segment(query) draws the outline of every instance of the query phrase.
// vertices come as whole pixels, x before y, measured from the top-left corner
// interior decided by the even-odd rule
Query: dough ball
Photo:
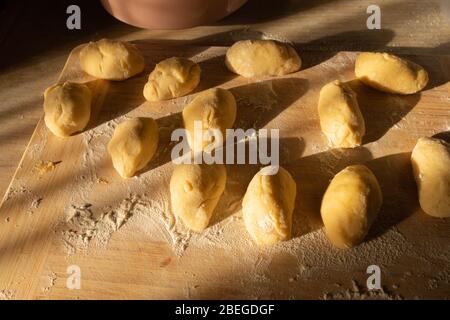
[[[426,85],[428,81],[428,75],[425,69],[418,65],[412,62],[387,53],[360,53],[356,60],[355,67],[355,73],[358,79],[367,85],[384,92],[403,94],[413,94],[423,89]]]
[[[175,166],[170,182],[171,203],[174,214],[181,219],[185,226],[194,231],[199,232],[205,229],[208,225],[214,210],[221,196],[225,189],[226,181],[226,170],[224,165],[218,164],[183,164]]]
[[[301,66],[301,60],[294,48],[287,44],[271,40],[243,40],[235,43],[228,49],[225,62],[229,70],[240,75],[248,78],[252,77],[271,76],[279,76],[295,72],[299,70]]]
[[[327,236],[334,245],[340,248],[349,248],[361,243],[366,236],[382,205],[382,194],[377,179],[369,169],[362,165],[354,165],[346,168],[335,175],[328,187],[323,197],[321,207],[321,214]]]
[[[266,175],[262,174],[261,169],[253,178],[248,187],[242,203],[242,209],[244,221],[247,230],[251,236],[258,245],[271,245],[291,238],[292,216],[295,204],[296,192],[296,184],[289,172],[280,166],[276,175]]]
[[[53,85],[46,90],[44,94],[44,101],[45,123],[49,130],[55,135],[61,137],[66,137],[83,130],[90,121],[92,95],[90,90],[86,85],[77,83],[65,82],[66,83]]]
[[[420,205],[424,212],[435,217],[450,217],[450,145],[443,140],[431,138],[420,138],[413,150],[411,158],[414,175],[417,185]]]
[[[112,159],[113,165],[117,172],[124,178],[132,177],[136,172],[144,168],[153,157],[157,149],[159,137],[159,133],[157,124],[155,120],[151,118],[136,118],[127,120],[118,125],[114,132],[113,136],[108,145],[108,151]]]
[[[184,108],[182,113],[184,126],[188,134],[188,141],[191,148],[196,152],[204,150],[205,147],[214,143],[214,137],[204,138],[204,133],[211,129],[216,129],[220,131],[224,140],[225,140],[226,129],[232,128],[236,117],[236,102],[234,96],[227,90],[219,88],[213,88],[199,94]],[[202,125],[202,133],[194,136],[195,121],[201,121]]]
[[[109,80],[125,80],[143,71],[145,64],[144,59],[140,52],[131,44],[125,42],[103,39],[96,42],[91,42],[82,49],[79,56],[82,69],[88,74],[97,78]]]
[[[346,84],[336,80],[326,85],[321,89],[318,106],[318,110],[320,121],[321,130],[326,136],[333,147],[346,148],[353,148],[361,145],[363,137],[365,133],[365,124],[356,97],[356,93]]]
[[[186,58],[173,57],[164,60],[158,63],[153,71],[150,73],[148,81],[144,88],[144,97],[149,101],[157,101],[170,99],[183,96],[191,92],[196,88],[200,81],[201,68],[198,64]]]

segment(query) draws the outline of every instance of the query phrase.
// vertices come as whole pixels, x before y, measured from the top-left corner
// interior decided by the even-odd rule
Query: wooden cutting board
[[[43,119],[39,122],[0,208],[0,299],[108,299],[157,298],[168,299],[191,298],[195,299],[276,298],[286,299],[309,298],[449,298],[450,220],[428,217],[419,208],[409,160],[411,150],[419,137],[445,133],[450,127],[450,100],[449,96],[450,56],[409,56],[429,71],[431,82],[421,94],[405,96],[383,94],[365,87],[354,80],[353,66],[357,52],[328,53],[300,52],[305,64],[301,71],[284,77],[254,80],[241,78],[227,71],[223,63],[226,47],[163,46],[140,42],[136,43],[146,56],[147,68],[143,74],[123,82],[110,82],[92,79],[81,71],[78,59],[79,47],[73,50],[59,79],[88,83],[94,93],[92,122],[84,133],[65,139],[56,138],[46,129]],[[192,234],[171,214],[168,185],[173,166],[170,160],[170,132],[181,125],[180,110],[200,91],[215,86],[229,88],[238,101],[237,128],[280,128],[281,163],[294,176],[298,187],[292,240],[269,248],[258,248],[250,240],[243,225],[240,209],[240,201],[251,178],[258,169],[259,165],[228,165],[226,190],[218,205],[211,226],[201,234]],[[365,163],[374,171],[383,189],[384,204],[366,242],[356,248],[344,251],[332,248],[324,234],[318,211],[322,194],[332,176],[348,164]],[[316,107],[320,88],[334,79],[349,81],[357,93],[367,128],[364,146],[351,150],[331,150],[320,132]],[[158,120],[161,136],[157,158],[135,178],[123,180],[115,172],[105,148],[116,125],[125,117],[150,116]],[[201,63],[202,83],[193,95],[159,103],[145,102],[142,92],[148,74],[159,60],[173,56],[185,56]],[[380,266],[382,290],[369,291],[366,287],[368,265]],[[72,271],[79,269],[81,288],[69,289],[67,285],[77,274]]]

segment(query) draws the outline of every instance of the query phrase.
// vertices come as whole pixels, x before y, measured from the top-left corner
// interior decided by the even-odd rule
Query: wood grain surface
[[[226,47],[166,46],[141,41],[137,44],[146,57],[147,67],[143,74],[123,82],[108,82],[91,78],[80,70],[77,47],[70,55],[59,79],[88,83],[94,93],[92,121],[84,133],[63,140],[50,134],[41,118],[0,207],[0,297],[11,299],[105,299],[160,298],[164,299],[307,298],[447,298],[450,291],[448,266],[450,258],[449,220],[429,217],[420,210],[410,167],[410,151],[419,137],[439,134],[446,137],[450,122],[449,94],[450,56],[416,55],[408,58],[426,67],[432,80],[423,92],[408,96],[390,95],[377,92],[354,80],[353,65],[357,53],[345,52],[334,53],[300,52],[305,64],[301,71],[285,77],[253,80],[241,78],[227,71],[223,62]],[[168,185],[173,166],[170,160],[170,132],[181,125],[180,112],[198,91],[217,86],[230,89],[238,101],[237,128],[280,128],[281,163],[293,175],[298,187],[292,240],[270,248],[258,248],[250,241],[241,220],[240,201],[258,165],[227,165],[228,178],[226,191],[219,204],[210,227],[201,234],[190,234],[173,216],[170,209]],[[354,163],[366,163],[374,172],[383,188],[384,202],[381,212],[365,243],[355,249],[344,251],[333,248],[324,236],[318,210],[322,194],[332,176],[345,166]],[[319,90],[326,83],[335,79],[348,81],[357,93],[367,128],[364,146],[351,150],[330,150],[319,128],[316,108]],[[136,177],[124,181],[114,171],[105,147],[117,123],[132,116],[150,116],[156,118],[160,128],[161,138],[157,157]],[[200,86],[192,95],[160,103],[145,102],[141,92],[148,74],[158,60],[180,54],[201,63],[202,75]],[[68,245],[67,231],[71,231],[70,219],[87,211],[100,222],[90,229],[84,245]],[[370,292],[365,288],[366,268],[374,264],[381,267],[383,290]],[[73,264],[81,269],[81,290],[67,289],[67,268]],[[121,212],[127,213],[124,223],[100,233],[101,219],[110,215],[116,219]],[[53,170],[42,170],[41,163],[55,162]]]

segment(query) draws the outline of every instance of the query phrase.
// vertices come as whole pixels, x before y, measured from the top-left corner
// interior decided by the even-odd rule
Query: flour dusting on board
[[[172,167],[171,161],[158,163],[155,169],[145,171],[133,178],[125,180],[119,178],[111,168],[105,173],[108,178],[98,177],[108,159],[106,146],[119,120],[107,122],[85,134],[84,139],[86,149],[82,163],[83,167],[90,168],[78,183],[84,187],[76,189],[71,200],[71,205],[66,208],[66,219],[59,225],[64,245],[69,254],[96,248],[106,248],[111,238],[125,226],[134,233],[142,233],[150,240],[167,243],[172,249],[174,256],[182,259],[188,249],[206,253],[216,251],[223,252],[231,265],[245,265],[250,267],[245,275],[236,275],[236,280],[249,297],[257,298],[267,295],[267,284],[272,282],[280,276],[271,274],[273,264],[283,259],[293,262],[296,267],[287,271],[288,275],[286,280],[294,286],[318,278],[326,279],[331,273],[369,265],[374,262],[388,265],[404,254],[414,252],[411,246],[396,228],[392,228],[376,239],[368,241],[351,250],[345,251],[334,248],[327,239],[322,228],[308,226],[299,216],[294,216],[293,239],[267,248],[258,248],[251,240],[244,227],[241,211],[241,201],[243,194],[242,182],[235,177],[229,176],[227,189],[219,203],[210,226],[203,233],[192,233],[173,214],[170,207],[169,184]],[[370,293],[344,288],[339,292],[324,291],[323,298],[352,298],[357,299],[398,298],[395,293]],[[191,296],[195,294],[197,282],[207,281],[206,275],[193,275],[192,286],[188,291]],[[92,192],[92,188],[106,188],[107,193]],[[240,188],[241,192],[231,192],[236,188]],[[249,104],[253,100],[246,100],[244,104]]]
[[[352,279],[351,288],[339,291],[332,292],[328,292],[324,293],[323,300],[346,300],[350,299],[355,300],[377,299],[390,300],[402,300],[403,298],[402,296],[396,293],[393,293],[388,290],[384,288],[377,290],[369,290],[365,287],[360,285],[357,281],[353,280]]]
[[[5,290],[0,290],[0,300],[13,300],[15,296],[14,292],[12,290],[8,290],[4,289]]]
[[[350,250],[338,250],[330,244],[321,226],[303,217],[300,209],[294,212],[293,238],[275,246],[259,248],[250,238],[242,221],[241,200],[252,174],[242,169],[227,168],[228,174],[227,188],[218,205],[209,227],[201,233],[190,232],[172,212],[170,202],[169,183],[173,168],[170,159],[170,144],[161,144],[152,162],[131,179],[121,179],[113,169],[107,150],[107,145],[117,125],[130,116],[153,116],[155,105],[145,104],[125,115],[104,122],[82,134],[84,151],[80,159],[82,173],[76,177],[70,200],[64,211],[64,220],[57,226],[63,243],[69,255],[82,251],[88,253],[91,248],[107,249],[109,243],[114,241],[115,236],[144,239],[144,245],[163,242],[174,254],[169,258],[179,262],[193,252],[205,266],[200,274],[190,270],[182,274],[185,285],[185,297],[209,297],[199,295],[203,283],[211,283],[211,277],[216,276],[220,282],[227,282],[237,291],[232,293],[247,298],[294,298],[301,297],[331,299],[400,299],[397,285],[377,291],[368,291],[355,280],[345,282],[336,288],[328,288],[326,283],[336,275],[348,275],[349,270],[362,270],[364,279],[366,266],[374,264],[387,268],[406,256],[450,260],[442,251],[423,253],[413,245],[394,224],[375,237]],[[238,110],[248,117],[237,118],[236,126],[241,128],[262,127],[273,120],[279,120],[284,109],[277,110],[288,92],[296,91],[295,81],[277,83],[268,80],[255,83],[245,83],[231,89],[237,100]],[[170,140],[170,132],[179,125],[179,114],[192,95],[166,102],[162,108],[164,112],[159,120],[160,136]],[[332,176],[343,157],[340,152],[327,150],[325,145],[306,145],[316,153],[313,159],[319,169],[317,173],[326,176]],[[354,54],[336,56],[318,66],[323,76],[312,79],[310,84],[315,85],[346,68],[353,63]],[[214,256],[223,258],[223,266],[227,273],[217,275],[217,270],[208,270],[208,259]],[[448,281],[449,273],[442,273],[431,279],[427,279],[430,290],[437,287],[437,283]],[[289,160],[296,161],[302,154],[284,145],[283,155],[291,153]],[[311,104],[315,111],[316,96],[311,96],[305,105],[297,106],[307,116],[311,110],[303,111]],[[403,130],[409,119],[402,119],[393,131]],[[307,123],[303,131],[295,132],[295,138],[315,127]],[[304,290],[313,284],[315,291],[323,294],[313,296]],[[403,100],[399,97],[398,105],[401,112]],[[292,85],[292,89],[286,90],[286,85]],[[290,108],[293,100],[285,105]]]
[[[53,287],[54,287],[58,278],[56,273],[54,272],[50,272],[50,273],[47,277],[47,279],[48,285],[42,288],[42,292],[45,294],[47,294],[51,292]]]
[[[139,207],[139,198],[135,196],[130,196],[122,201],[117,208],[106,208],[106,211],[99,210],[99,212],[90,204],[84,204],[80,206],[72,205],[67,213],[66,223],[62,226],[62,234],[65,247],[69,253],[74,253],[78,250],[87,249],[92,241],[97,246],[105,247],[113,233],[121,228],[122,226]]]

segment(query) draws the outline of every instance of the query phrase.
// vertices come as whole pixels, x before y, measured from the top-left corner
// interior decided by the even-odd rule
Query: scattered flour
[[[369,290],[364,286],[359,285],[355,280],[352,280],[352,288],[341,291],[334,292],[330,293],[324,293],[323,298],[325,300],[361,300],[402,300],[403,298],[401,295],[387,291],[384,287],[379,290]]]
[[[428,289],[433,290],[437,289],[441,286],[440,285],[444,284],[448,287],[450,283],[450,270],[447,269],[438,273],[436,276],[428,280]]]
[[[43,199],[42,197],[35,197],[31,202],[30,206],[28,210],[28,213],[33,214],[35,210],[39,208]]]
[[[15,296],[14,292],[11,290],[0,290],[0,300],[13,300]]]
[[[48,275],[48,286],[42,288],[43,293],[49,293],[53,287],[56,283],[57,279],[58,279],[56,273],[52,272]]]
[[[8,192],[5,198],[5,201],[8,201],[17,196],[19,196],[23,197],[27,200],[31,200],[32,198],[32,193],[25,185],[21,185],[17,187],[11,187]]]
[[[133,215],[139,203],[139,198],[131,194],[131,196],[123,200],[118,207],[113,209],[107,208],[107,211],[94,212],[94,207],[90,204],[86,204],[79,206],[71,205],[67,213],[67,219],[60,227],[63,240],[66,249],[69,254],[73,254],[79,250],[86,250],[92,242],[97,246],[102,247],[106,246],[112,234],[121,228],[126,221]]]

